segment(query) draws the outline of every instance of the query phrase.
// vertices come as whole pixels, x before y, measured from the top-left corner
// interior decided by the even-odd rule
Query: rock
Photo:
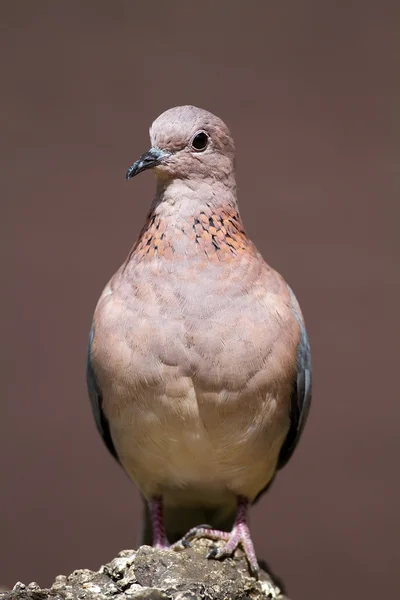
[[[47,599],[64,600],[165,600],[287,600],[279,586],[265,571],[261,571],[258,581],[250,575],[246,561],[241,551],[237,550],[234,557],[220,561],[207,559],[206,554],[215,543],[205,539],[192,542],[192,547],[178,552],[173,550],[160,550],[147,546],[141,546],[137,551],[127,550],[120,552],[118,556],[95,572],[85,569],[76,570],[69,576],[58,575],[50,589],[42,589],[34,582],[26,586],[19,581],[10,592],[0,593],[0,600],[43,600]]]

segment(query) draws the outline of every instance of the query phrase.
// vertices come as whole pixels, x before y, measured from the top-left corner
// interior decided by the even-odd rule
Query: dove
[[[311,353],[302,313],[294,293],[280,274],[267,264],[244,229],[238,206],[235,172],[235,144],[225,123],[210,112],[193,106],[182,106],[167,110],[154,121],[150,129],[151,147],[127,170],[127,180],[150,168],[156,176],[156,190],[145,224],[126,259],[105,287],[95,309],[89,339],[87,367],[87,383],[96,425],[109,451],[137,485],[146,505],[142,542],[161,548],[182,549],[199,536],[221,541],[207,555],[218,560],[233,555],[238,545],[244,550],[252,573],[258,575],[258,563],[249,528],[249,508],[270,485],[278,470],[286,464],[296,448],[308,415],[311,399]]]

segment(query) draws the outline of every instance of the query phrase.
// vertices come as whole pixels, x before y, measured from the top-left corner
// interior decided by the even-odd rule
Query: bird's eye
[[[209,136],[203,131],[198,131],[194,136],[191,143],[192,147],[197,151],[203,151],[207,148],[209,140]]]

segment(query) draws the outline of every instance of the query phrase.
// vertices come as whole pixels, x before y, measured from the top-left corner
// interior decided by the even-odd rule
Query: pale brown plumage
[[[233,521],[236,502],[252,502],[271,481],[279,464],[283,465],[291,455],[304,424],[311,395],[311,375],[309,347],[300,310],[294,295],[281,276],[267,265],[245,233],[237,207],[233,141],[225,124],[212,114],[194,107],[179,107],[165,112],[154,122],[150,131],[153,149],[130,168],[129,176],[150,167],[157,174],[157,192],[145,225],[127,259],[105,288],[95,310],[89,351],[88,382],[98,426],[108,446],[149,502],[158,502],[152,525],[162,518],[161,501],[165,508],[167,534],[174,540],[188,528],[201,524],[194,520],[205,514],[214,528]],[[243,543],[254,572],[257,567],[243,523],[236,521],[237,538]],[[207,145],[203,150],[195,147],[204,137],[194,138],[200,132],[206,133]],[[164,544],[163,534],[153,527],[159,546]]]

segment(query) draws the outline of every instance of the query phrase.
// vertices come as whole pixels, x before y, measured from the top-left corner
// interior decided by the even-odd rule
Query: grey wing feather
[[[113,443],[111,435],[108,421],[102,409],[102,393],[97,381],[95,373],[91,361],[91,348],[94,334],[92,326],[89,336],[87,363],[86,375],[88,391],[91,403],[93,413],[97,428],[105,444],[110,452],[118,462],[118,456]]]
[[[297,375],[293,383],[293,388],[291,402],[291,419],[290,428],[281,450],[277,468],[279,469],[286,465],[293,453],[298,443],[308,415],[311,403],[312,385],[311,351],[308,336],[303,322],[294,308],[294,311],[301,328],[301,335],[297,351]]]

